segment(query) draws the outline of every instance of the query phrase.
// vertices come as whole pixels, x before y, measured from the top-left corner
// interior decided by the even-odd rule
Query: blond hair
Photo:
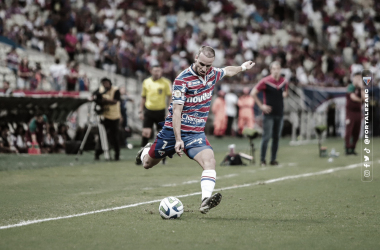
[[[200,54],[203,53],[206,57],[211,58],[215,57],[215,52],[213,48],[212,47],[203,45],[204,46],[201,46],[197,54],[198,58]]]

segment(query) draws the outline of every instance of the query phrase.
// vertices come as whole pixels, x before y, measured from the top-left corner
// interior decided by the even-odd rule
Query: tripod
[[[254,153],[255,155],[255,149],[253,140],[258,137],[259,134],[258,133],[256,130],[249,128],[244,128],[242,132],[242,134],[249,138],[250,156],[252,157],[247,157],[247,159],[249,159],[251,164],[255,164],[255,158]]]
[[[89,110],[88,112],[87,127],[88,125],[87,130],[79,149],[78,154],[82,155],[84,146],[85,146],[87,140],[93,126],[98,126],[101,145],[102,149],[104,153],[104,157],[106,160],[110,160],[109,148],[106,131],[103,124],[101,123],[101,119],[99,115],[94,112],[95,108],[95,104],[93,101],[92,103],[88,105]]]

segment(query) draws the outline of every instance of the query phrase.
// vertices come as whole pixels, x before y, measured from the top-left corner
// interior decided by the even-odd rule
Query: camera
[[[103,112],[103,105],[102,103],[103,97],[101,93],[96,93],[94,96],[93,102],[94,101],[95,103],[94,110],[96,114],[101,115]]]

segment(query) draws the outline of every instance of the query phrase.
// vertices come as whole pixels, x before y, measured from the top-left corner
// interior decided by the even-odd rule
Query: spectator
[[[18,74],[17,85],[18,89],[25,89],[28,87],[30,87],[30,80],[33,75],[33,73],[31,69],[29,67],[29,62],[27,58],[23,58],[20,64],[19,65]]]
[[[229,89],[227,94],[225,95],[226,113],[228,119],[226,131],[226,135],[233,135],[234,133],[232,130],[234,119],[237,115],[237,106],[238,98],[236,94],[230,89]]]
[[[43,75],[40,63],[36,63],[36,68],[33,73],[33,76],[30,82],[30,90],[35,90],[39,87],[42,87],[42,80],[43,80],[45,76]]]
[[[22,125],[20,124],[18,124],[16,128],[14,136],[15,140],[14,144],[17,149],[19,153],[27,153],[28,151],[27,141],[26,137],[26,133]]]
[[[58,133],[57,133],[60,138],[60,139],[58,140],[63,141],[63,146],[66,142],[71,140],[71,138],[68,133],[68,126],[64,124],[60,124],[58,127]]]
[[[17,80],[17,76],[19,68],[19,57],[16,51],[16,47],[12,47],[11,51],[7,54],[7,66],[14,74]]]
[[[3,153],[18,153],[17,149],[13,146],[13,141],[12,143],[11,137],[9,131],[8,125],[4,125],[1,127],[0,136],[0,152]]]
[[[75,58],[76,48],[78,41],[76,37],[73,33],[73,29],[71,27],[69,31],[65,36],[65,48],[69,56],[69,60],[72,61],[74,61]]]
[[[214,115],[214,124],[213,122],[214,128],[214,136],[215,136],[219,138],[224,137],[227,126],[227,122],[226,107],[224,96],[225,98],[225,93],[222,89],[218,92],[218,96],[212,105],[212,112]]]
[[[252,96],[250,96],[250,89],[246,86],[243,90],[243,94],[238,100],[239,113],[238,120],[238,134],[241,135],[244,128],[254,128],[254,100]]]
[[[60,64],[60,59],[56,58],[55,60],[55,64],[52,64],[49,69],[50,75],[51,76],[53,81],[52,88],[53,89],[57,91],[60,91],[64,89],[64,76],[66,75],[67,69],[65,65],[64,64]]]
[[[79,71],[79,65],[78,63],[74,63],[74,64],[69,71],[68,75],[67,76],[67,91],[75,91],[77,83],[78,83]]]
[[[13,94],[13,90],[11,89],[8,81],[3,81],[3,90],[4,96],[12,96]]]
[[[89,86],[90,82],[87,76],[87,74],[84,74],[83,76],[79,78],[79,91],[87,91],[89,90]]]
[[[113,41],[109,41],[103,49],[102,51],[104,56],[104,60],[103,63],[102,68],[108,72],[110,72],[115,73],[117,68],[116,65],[116,46],[111,42]]]

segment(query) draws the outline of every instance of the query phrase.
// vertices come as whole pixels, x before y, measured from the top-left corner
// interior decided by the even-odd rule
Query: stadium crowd
[[[23,45],[63,58],[67,55],[68,61],[77,60],[110,71],[129,76],[147,72],[149,65],[158,63],[163,66],[164,76],[173,80],[177,74],[191,64],[194,54],[202,43],[216,48],[216,59],[213,66],[238,65],[247,60],[253,60],[257,63],[253,70],[234,78],[233,82],[237,82],[245,84],[257,82],[261,77],[269,74],[268,65],[272,60],[280,60],[285,76],[292,84],[326,86],[346,86],[350,80],[350,73],[363,67],[371,68],[375,73],[380,71],[380,2],[371,0],[272,0],[268,1],[250,0],[224,0],[214,1],[192,0],[147,0],[143,1],[121,0],[112,1],[102,0],[67,0],[29,1],[2,1],[0,6],[0,30],[1,34]],[[30,76],[23,73],[22,78]],[[380,73],[375,76],[380,79]]]
[[[15,153],[19,154],[24,153],[28,153],[29,150],[38,145],[38,147],[42,153],[59,153],[64,152],[65,148],[66,142],[71,140],[71,139],[67,132],[68,128],[65,124],[57,124],[55,127],[53,123],[45,122],[47,120],[39,121],[38,118],[31,121],[27,126],[21,123],[16,125],[11,131],[9,126],[5,124],[0,127],[0,153]],[[39,124],[44,130],[38,131]]]

